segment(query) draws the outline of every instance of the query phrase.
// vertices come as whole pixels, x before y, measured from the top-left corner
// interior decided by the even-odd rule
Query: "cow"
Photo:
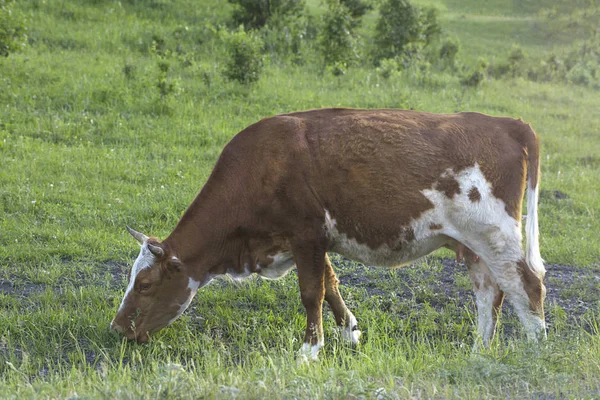
[[[474,291],[478,316],[477,341],[488,347],[493,336],[505,294],[520,318],[528,338],[535,341],[546,337],[543,305],[545,268],[539,250],[537,202],[540,179],[539,138],[524,121],[475,113],[439,114],[390,109],[351,109],[337,108],[304,111],[268,117],[240,131],[224,148],[208,180],[171,233],[163,242],[127,228],[142,247],[132,267],[126,291],[111,327],[133,341],[148,342],[150,334],[172,323],[186,310],[197,291],[215,277],[226,274],[237,278],[257,274],[268,279],[281,278],[296,266],[301,300],[308,318],[301,353],[314,359],[323,345],[322,302],[328,302],[344,340],[357,345],[360,336],[357,321],[339,293],[338,280],[326,252],[334,252],[369,265],[394,267],[407,264],[444,246],[455,251],[459,260],[464,256]],[[522,245],[522,204],[527,184],[526,249]]]

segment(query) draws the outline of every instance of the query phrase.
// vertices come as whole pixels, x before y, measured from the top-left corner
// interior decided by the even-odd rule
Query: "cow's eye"
[[[151,283],[140,283],[139,288],[140,291],[146,291],[150,289],[151,285]]]

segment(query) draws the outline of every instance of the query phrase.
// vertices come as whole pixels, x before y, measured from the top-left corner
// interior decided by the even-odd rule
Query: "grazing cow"
[[[188,307],[196,291],[217,275],[247,276],[254,273],[270,279],[281,278],[296,265],[302,302],[306,310],[307,324],[302,351],[315,359],[323,344],[322,301],[328,301],[344,339],[357,344],[360,335],[355,318],[339,295],[337,278],[326,253],[331,251],[371,265],[396,266],[408,263],[444,246],[455,250],[459,259],[464,255],[476,298],[479,338],[488,346],[494,335],[497,318],[505,294],[514,307],[530,339],[545,338],[543,278],[546,272],[539,251],[537,209],[539,181],[539,140],[529,125],[519,120],[469,113],[443,115],[397,110],[322,109],[275,116],[253,124],[235,136],[224,149],[207,182],[172,232],[163,242],[127,228],[141,244],[141,251],[129,274],[129,285],[111,327],[140,342],[147,342],[150,334],[170,324]],[[522,247],[521,218],[522,201],[527,183],[526,252]]]

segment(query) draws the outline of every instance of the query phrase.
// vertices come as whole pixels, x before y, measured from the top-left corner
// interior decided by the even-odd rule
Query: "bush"
[[[583,86],[589,86],[597,88],[600,87],[600,68],[595,60],[588,59],[584,59],[579,62],[571,69],[567,72],[566,76],[567,82]]]
[[[259,29],[271,22],[273,18],[284,19],[288,17],[298,17],[304,12],[305,0],[227,0],[236,6],[235,10],[232,16],[234,22],[236,26],[243,25],[247,28],[252,29]]]
[[[362,0],[340,0],[340,3],[347,7],[353,19],[357,21],[365,15],[369,11],[373,8],[371,4]]]
[[[500,78],[506,75],[510,74],[513,78],[524,74],[524,67],[526,56],[522,49],[518,47],[515,47],[508,56],[507,60],[506,62],[502,62],[496,65],[491,65],[488,70],[489,74],[495,78]]]
[[[224,31],[222,32],[226,45],[226,50],[228,59],[223,73],[226,78],[246,84],[255,82],[259,79],[263,66],[263,61],[261,53],[263,43],[261,39],[255,35],[246,32],[241,25],[238,30],[232,33]]]
[[[460,81],[461,85],[468,87],[472,87],[474,88],[480,85],[480,83],[484,80],[485,76],[484,72],[488,67],[487,62],[481,59],[480,59],[476,68],[475,68],[462,77]]]
[[[328,10],[323,18],[323,27],[319,36],[319,47],[326,66],[334,67],[332,71],[336,76],[344,73],[347,67],[359,59],[357,48],[357,40],[353,32],[354,26],[354,22],[349,9],[338,0],[328,0]]]
[[[379,9],[379,17],[375,31],[375,45],[374,56],[376,62],[385,58],[392,58],[403,54],[408,45],[412,44],[422,48],[428,46],[431,42],[441,31],[440,27],[437,20],[437,10],[434,8],[423,8],[418,6],[414,6],[407,0],[384,0]],[[411,49],[415,49],[414,45]]]
[[[24,19],[15,14],[12,9],[13,0],[0,0],[0,56],[5,56],[6,58],[9,54],[19,50],[24,47],[27,39]]]
[[[288,20],[290,21],[275,20],[269,25],[260,30],[260,35],[264,42],[264,46],[269,55],[271,61],[278,62],[276,61],[290,60],[296,64],[303,64],[309,55],[314,41],[310,40],[317,36],[315,24],[312,18],[308,15],[303,15],[302,17]]]
[[[393,76],[397,75],[400,68],[396,59],[384,59],[380,61],[379,65],[376,69],[377,74],[384,79],[388,79]]]
[[[460,42],[456,39],[448,39],[442,43],[439,52],[439,63],[443,69],[454,69],[456,65],[456,57],[460,50]]]

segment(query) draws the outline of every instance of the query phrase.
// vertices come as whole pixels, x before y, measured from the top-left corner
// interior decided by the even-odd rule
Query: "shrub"
[[[437,21],[437,10],[434,8],[423,8],[418,6],[414,6],[407,0],[384,0],[379,9],[379,17],[375,31],[375,61],[386,58],[392,58],[399,55],[402,55],[409,44],[421,45],[421,47],[426,47],[442,31]]]
[[[0,56],[5,56],[6,58],[9,54],[19,50],[24,47],[27,39],[24,19],[14,13],[12,9],[13,0],[0,0]]]
[[[313,43],[312,39],[316,38],[316,32],[315,23],[310,15],[304,15],[301,17],[284,21],[279,19],[275,20],[269,25],[260,30],[260,35],[264,42],[264,46],[269,55],[271,61],[275,61],[289,59],[296,64],[303,64],[310,53],[310,49]]]
[[[255,35],[246,32],[241,25],[237,31],[231,33],[223,31],[222,34],[225,40],[227,56],[228,58],[223,73],[225,77],[231,80],[235,80],[241,83],[247,84],[255,82],[259,79],[263,66],[263,61],[261,53],[263,43],[261,39]]]
[[[486,61],[480,59],[477,67],[472,70],[462,77],[460,81],[461,85],[468,87],[472,87],[474,88],[480,85],[480,83],[484,80],[485,76],[484,72],[488,66]]]
[[[398,61],[395,59],[381,59],[378,67],[376,68],[376,72],[384,79],[388,79],[393,76],[396,75],[399,69]]]
[[[502,62],[496,65],[491,65],[488,70],[489,74],[495,78],[499,78],[506,75],[510,74],[513,78],[524,74],[524,68],[526,56],[522,49],[516,46],[510,53],[507,58],[507,62]]]
[[[353,32],[354,26],[353,20],[349,9],[338,0],[328,0],[328,9],[323,18],[323,26],[319,36],[319,47],[326,66],[335,67],[332,71],[336,76],[344,73],[347,67],[359,59],[357,48],[357,40]]]
[[[454,68],[456,64],[456,57],[460,50],[460,42],[456,39],[448,39],[442,43],[439,52],[439,62],[442,68]]]
[[[269,24],[273,18],[284,19],[288,17],[299,17],[303,12],[305,4],[305,0],[227,0],[236,6],[235,10],[232,16],[234,22],[236,26],[243,25],[250,29],[257,29]]]
[[[593,60],[589,59],[584,59],[579,62],[571,69],[570,69],[566,75],[566,80],[570,83],[576,84],[584,86],[591,86],[596,88],[600,87],[600,68],[597,63]]]
[[[368,2],[361,0],[340,0],[340,3],[347,7],[349,11],[351,16],[357,21],[361,18],[369,11],[373,9],[373,6]]]

